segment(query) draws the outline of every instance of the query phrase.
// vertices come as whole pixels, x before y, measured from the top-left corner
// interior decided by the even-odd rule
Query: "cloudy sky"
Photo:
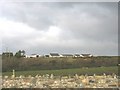
[[[84,2],[2,2],[4,3],[0,3],[0,31],[1,33],[0,38],[2,38],[2,49],[0,49],[0,53],[6,50],[6,48],[11,51],[15,52],[19,50],[25,50],[27,54],[39,53],[40,54],[47,54],[51,52],[66,53],[90,53],[94,55],[117,55],[118,53],[118,9],[117,2],[98,3],[88,2],[82,3]]]

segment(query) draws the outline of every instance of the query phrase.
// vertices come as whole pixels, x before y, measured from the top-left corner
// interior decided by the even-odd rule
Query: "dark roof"
[[[82,54],[80,55],[87,56],[92,55],[90,54]]]
[[[84,55],[92,55],[90,54],[81,54]]]
[[[71,54],[62,54],[60,55],[67,56],[74,56]]]
[[[73,54],[76,56],[80,56],[80,54]]]
[[[51,56],[59,56],[59,54],[57,53],[50,53]]]

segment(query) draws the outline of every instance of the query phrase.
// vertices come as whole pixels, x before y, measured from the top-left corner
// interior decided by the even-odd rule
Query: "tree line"
[[[18,58],[25,57],[25,50],[20,50],[16,52],[14,56],[13,52],[4,52],[2,53],[2,57],[3,59],[6,58],[14,57]]]

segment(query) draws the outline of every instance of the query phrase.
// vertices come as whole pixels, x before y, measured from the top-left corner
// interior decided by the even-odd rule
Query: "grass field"
[[[30,75],[34,76],[38,74],[40,75],[47,74],[62,75],[72,75],[76,74],[83,75],[85,74],[92,75],[95,73],[96,74],[103,74],[104,73],[109,74],[116,73],[117,75],[118,71],[118,67],[116,66],[112,67],[103,67],[89,68],[83,68],[69,69],[54,70],[46,70],[32,71],[18,71],[14,72],[16,73],[16,76],[23,75],[27,76]],[[10,72],[4,72],[2,73],[3,77],[4,75],[8,75],[8,76],[12,75],[12,71]]]

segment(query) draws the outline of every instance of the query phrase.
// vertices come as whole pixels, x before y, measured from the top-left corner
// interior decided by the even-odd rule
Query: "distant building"
[[[26,58],[37,58],[41,56],[37,54],[32,54],[30,55],[26,55]]]
[[[80,54],[74,54],[74,57],[80,57]]]
[[[88,54],[65,54],[53,53],[49,53],[51,54],[42,55],[44,56],[37,54],[26,55],[26,58],[31,58],[44,57],[92,57],[94,55]]]
[[[81,54],[80,57],[93,57],[93,55],[89,54]]]
[[[61,56],[57,53],[50,53],[49,57],[59,57]]]
[[[61,54],[62,57],[73,57],[73,55],[71,54]]]
[[[49,57],[51,55],[44,55],[44,57]]]

